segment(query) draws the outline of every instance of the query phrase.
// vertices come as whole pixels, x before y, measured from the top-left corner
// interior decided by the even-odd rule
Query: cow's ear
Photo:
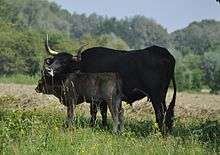
[[[85,43],[78,49],[77,56],[78,61],[81,61],[81,54],[83,50],[88,44],[89,43]]]
[[[77,70],[73,73],[80,73],[80,70]]]
[[[80,62],[82,60],[77,57],[79,56],[73,56],[72,59],[74,62]]]
[[[46,58],[45,60],[44,58],[44,63],[48,65],[50,65],[52,62],[52,58]]]

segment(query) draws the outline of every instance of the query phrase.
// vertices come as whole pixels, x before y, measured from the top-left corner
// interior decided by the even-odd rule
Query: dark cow
[[[141,50],[137,50],[125,51],[117,50],[101,47],[96,47],[85,50],[81,53],[81,48],[76,56],[63,52],[59,53],[50,49],[47,39],[45,43],[46,51],[54,57],[48,59],[48,66],[44,71],[46,75],[55,77],[64,74],[74,72],[79,69],[82,72],[94,73],[99,72],[117,72],[122,79],[123,83],[122,89],[124,96],[121,100],[131,103],[144,97],[147,95],[152,103],[156,116],[156,120],[162,132],[164,128],[163,122],[165,122],[166,127],[166,131],[171,131],[173,125],[174,109],[176,97],[176,86],[174,73],[175,67],[175,58],[171,55],[167,49],[157,46],[152,46]],[[174,91],[172,99],[168,108],[166,106],[166,96],[168,89],[169,85],[172,80]]]
[[[114,125],[113,128],[113,132],[122,131],[123,129],[123,109],[121,103],[122,94],[121,87],[121,81],[117,73],[72,73],[64,76],[60,79],[51,80],[50,78],[44,76],[40,79],[36,88],[36,92],[47,94],[52,94],[59,98],[60,102],[66,106],[67,106],[67,124],[68,126],[72,124],[74,117],[74,113],[75,105],[79,104],[85,101],[89,102],[93,105],[99,102],[102,103],[107,103],[112,116]],[[91,120],[95,122],[95,119]]]
[[[69,74],[66,72],[65,74],[64,72],[61,74],[55,76],[51,76],[49,75],[53,75],[53,70],[49,70],[48,66],[50,66],[51,62],[51,58],[46,58],[44,61],[42,73],[43,77],[47,80],[47,84],[53,85],[52,84],[52,83],[56,83],[59,82],[59,83],[65,79],[67,74]],[[103,102],[94,104],[90,104],[90,105],[91,122],[90,123],[92,127],[94,127],[96,122],[97,109],[98,107],[99,106],[102,118],[102,127],[107,127],[107,103]],[[65,60],[65,57],[69,54],[64,54],[63,57]],[[56,52],[52,52],[53,54]],[[61,62],[60,60],[59,62]]]

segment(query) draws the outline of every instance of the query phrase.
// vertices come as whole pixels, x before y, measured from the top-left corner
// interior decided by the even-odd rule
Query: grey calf
[[[59,98],[62,104],[67,105],[67,125],[69,126],[73,124],[75,113],[75,105],[79,104],[85,101],[90,103],[93,105],[99,102],[102,103],[107,103],[108,106],[113,119],[113,132],[122,131],[123,129],[123,115],[124,111],[122,107],[121,100],[122,96],[121,85],[121,80],[117,73],[71,73],[66,76],[63,80],[53,82],[53,84],[43,77],[39,82],[36,91],[41,92],[45,94],[52,94]]]

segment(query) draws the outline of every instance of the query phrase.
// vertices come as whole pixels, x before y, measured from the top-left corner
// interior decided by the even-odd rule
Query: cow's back
[[[83,72],[92,72],[90,73],[97,72],[115,72],[116,70],[120,71],[125,68],[136,69],[138,68],[131,67],[136,65],[137,63],[144,62],[145,67],[149,65],[150,68],[152,66],[150,65],[155,65],[161,61],[161,59],[166,59],[175,63],[175,59],[174,58],[167,49],[157,46],[152,46],[147,48],[139,50],[133,50],[129,51],[117,50],[101,47],[97,47],[88,49],[83,52],[82,54],[82,58],[80,66],[80,70]]]
[[[119,58],[123,53],[121,50],[119,53],[119,51],[101,47],[98,47],[94,48],[88,49],[82,53],[82,59],[80,65],[80,71],[85,72],[93,73],[102,72],[102,73],[107,72],[115,72],[115,69],[118,68]]]
[[[116,72],[120,75],[123,82],[123,88],[122,86],[123,94],[127,97],[123,100],[130,102],[143,98],[145,95],[139,92],[132,91],[137,88],[145,91],[150,94],[151,92],[151,88],[153,88],[155,84],[162,85],[158,82],[161,75],[162,77],[161,71],[167,70],[168,74],[172,74],[175,66],[175,61],[174,57],[170,54],[168,50],[164,48],[156,46],[152,46],[141,50],[125,51],[120,51],[106,48],[98,47],[85,50],[82,54],[82,59],[80,69],[83,72],[95,73],[100,72]]]

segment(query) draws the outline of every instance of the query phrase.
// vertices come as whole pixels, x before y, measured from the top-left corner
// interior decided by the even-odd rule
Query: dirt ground
[[[198,116],[206,114],[220,114],[220,95],[213,95],[205,93],[192,93],[182,92],[177,94],[176,106],[175,108],[176,116],[190,116],[188,115]],[[17,101],[15,102],[16,106],[27,107],[42,107],[50,105],[56,106],[60,108],[64,108],[54,96],[50,95],[46,95],[40,94],[35,92],[35,87],[34,85],[30,85],[8,84],[0,84],[0,98],[4,98],[11,97],[15,97],[19,102]],[[129,106],[125,104],[125,109],[129,109],[129,111],[132,111],[136,113],[143,113],[147,111],[153,113],[153,111],[151,103],[147,102],[147,98],[134,102],[132,107]],[[173,92],[171,89],[168,93],[167,98],[167,102],[168,104],[171,100]]]

